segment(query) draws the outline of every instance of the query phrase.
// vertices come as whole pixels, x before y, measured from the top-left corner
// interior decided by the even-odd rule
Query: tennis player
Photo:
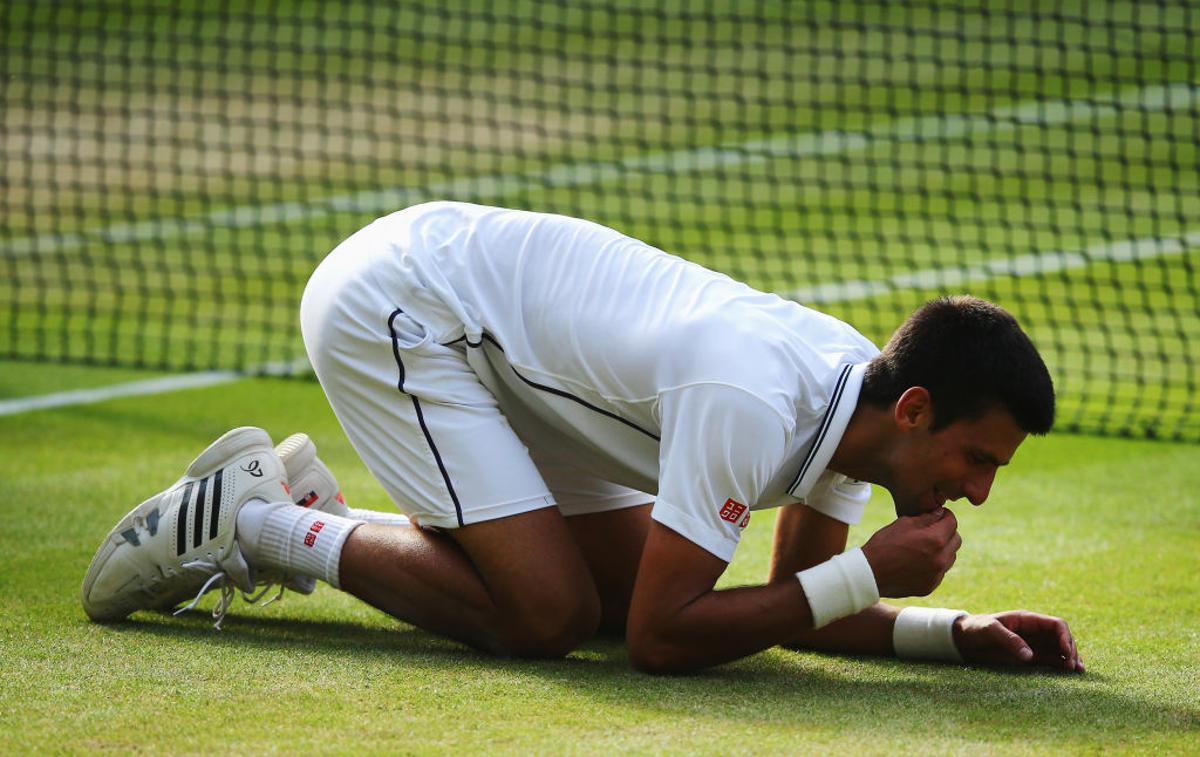
[[[952,565],[961,542],[948,500],[984,503],[996,474],[1030,433],[1045,434],[1054,422],[1054,391],[1046,366],[1011,314],[972,296],[937,299],[911,315],[881,352],[850,326],[582,219],[439,201],[383,217],[345,240],[312,275],[300,307],[304,343],[322,386],[353,447],[404,515],[375,515],[345,507],[335,480],[302,434],[273,449],[265,431],[237,428],[210,446],[176,484],[138,506],[106,537],[85,579],[82,604],[95,620],[117,620],[138,609],[168,608],[217,586],[224,590],[215,614],[223,616],[236,587],[247,593],[276,581],[306,591],[320,578],[407,622],[500,655],[560,657],[601,630],[625,633],[634,666],[655,673],[718,665],[778,644],[846,652],[1083,671],[1072,635],[1062,619],[1023,611],[984,615],[930,608],[895,609],[879,599],[929,595]],[[779,507],[770,580],[766,585],[715,590],[746,526],[759,510]],[[847,530],[862,514],[873,482],[891,492],[898,518],[860,546],[847,550]]]

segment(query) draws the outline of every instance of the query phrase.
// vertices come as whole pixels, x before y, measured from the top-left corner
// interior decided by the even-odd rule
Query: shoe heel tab
[[[275,451],[288,473],[289,478],[296,477],[310,465],[316,457],[316,447],[306,433],[296,433],[288,437],[275,447]]]
[[[303,433],[294,433],[278,444],[275,449],[281,459],[286,459],[301,452],[307,447],[313,447],[315,450],[315,445],[307,434]]]
[[[223,461],[255,448],[272,449],[272,440],[265,430],[255,427],[238,427],[227,432],[207,447],[192,463],[187,470],[187,475],[193,477],[205,475]]]

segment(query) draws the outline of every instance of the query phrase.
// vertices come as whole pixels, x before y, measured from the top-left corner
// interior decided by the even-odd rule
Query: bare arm
[[[818,564],[844,551],[847,545],[848,525],[801,504],[780,507],[776,522],[770,572],[770,582],[796,582],[795,573]],[[834,652],[883,656],[893,656],[892,631],[898,608],[881,603],[819,629],[803,628],[785,643],[788,647]]]
[[[655,520],[650,526],[633,593],[627,625],[627,640],[633,665],[653,673],[697,669],[737,659],[772,646],[795,641],[803,631],[812,631],[813,617],[803,585],[793,577],[758,586],[715,591],[714,585],[726,567],[726,562]],[[948,513],[901,519],[876,533],[863,549],[881,592],[894,596],[925,595],[935,587],[952,561],[957,545],[953,516]]]
[[[812,616],[799,580],[717,591],[713,588],[727,563],[658,522],[652,522],[638,571],[628,619],[627,638],[632,664],[645,671],[662,673],[695,669],[727,662],[779,644],[793,637],[798,629],[812,626]]]
[[[967,616],[956,620],[954,631],[955,643],[965,660],[979,664],[1002,666],[1040,665],[1078,672],[1085,671],[1066,621],[1042,614],[1017,611],[990,615]],[[770,573],[771,582],[794,580],[794,574],[845,550],[849,526],[803,505],[796,504],[782,507],[777,517]],[[866,655],[894,656],[893,628],[899,608],[880,603],[855,615],[842,619],[820,629],[800,630],[787,646],[795,648]]]

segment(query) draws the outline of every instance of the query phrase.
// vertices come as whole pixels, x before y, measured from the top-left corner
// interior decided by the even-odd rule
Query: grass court
[[[1044,351],[1060,394],[1060,432],[1025,443],[983,507],[955,506],[965,546],[930,604],[979,612],[1026,608],[1066,617],[1077,637],[1087,675],[1032,674],[774,650],[697,675],[657,678],[633,672],[619,641],[597,639],[558,663],[496,660],[402,624],[326,587],[264,607],[236,603],[220,634],[202,611],[175,618],[145,612],[112,627],[87,622],[78,589],[97,543],[128,509],[173,481],[206,444],[234,425],[262,425],[277,441],[297,430],[311,434],[354,507],[391,507],[349,446],[313,380],[250,377],[217,386],[0,416],[0,734],[0,752],[121,752],[682,753],[1197,753],[1200,749],[1200,424],[1196,335],[1200,333],[1200,166],[1194,12],[1187,3],[1059,2],[1048,15],[1026,2],[705,4],[503,2],[481,15],[475,3],[251,2],[235,17],[206,2],[121,2],[0,6],[3,200],[0,204],[0,402],[212,368],[258,369],[301,357],[296,311],[305,277],[329,248],[374,217],[424,199],[452,198],[582,215],[847,320],[880,344],[911,308],[935,293],[969,291],[1010,307]],[[754,518],[722,585],[765,580],[773,513]],[[890,519],[891,501],[880,489],[850,541],[858,545]]]
[[[838,657],[776,649],[693,676],[655,678],[633,672],[619,641],[595,640],[559,663],[497,660],[399,623],[325,586],[309,597],[290,594],[267,608],[236,603],[222,633],[213,630],[207,613],[194,611],[179,619],[148,612],[113,627],[91,624],[78,603],[79,584],[95,547],[124,511],[174,480],[202,447],[234,424],[259,424],[280,439],[298,428],[312,434],[354,505],[382,509],[391,506],[347,444],[314,381],[260,378],[217,387],[0,417],[0,476],[8,493],[0,505],[2,572],[0,651],[8,671],[0,684],[1,752],[39,751],[268,752],[728,753],[990,752],[1017,753],[1194,752],[1200,732],[1200,610],[1196,598],[1200,528],[1200,481],[1194,445],[1059,434],[1027,441],[983,508],[955,507],[964,541],[957,564],[927,604],[983,611],[1024,608],[1058,614],[1070,622],[1089,672],[1081,677]],[[106,371],[5,362],[0,377],[4,397],[52,386],[97,385],[113,378]],[[772,515],[754,519],[722,585],[759,582],[766,578]],[[858,545],[890,518],[890,500],[879,492],[850,540]]]

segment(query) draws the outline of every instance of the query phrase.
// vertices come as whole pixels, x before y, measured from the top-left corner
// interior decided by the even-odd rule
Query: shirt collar
[[[843,365],[838,373],[828,407],[816,433],[813,444],[804,457],[800,467],[788,490],[793,497],[804,499],[826,468],[843,435],[857,405],[867,363]]]

